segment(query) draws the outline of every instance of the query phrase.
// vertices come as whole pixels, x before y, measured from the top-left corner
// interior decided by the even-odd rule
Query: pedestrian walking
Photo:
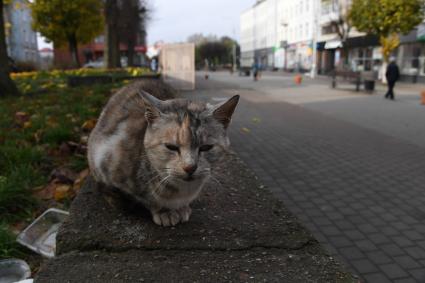
[[[261,75],[260,70],[261,70],[261,66],[257,59],[256,59],[253,64],[252,66],[253,76],[254,81],[257,81]]]
[[[256,62],[253,62],[252,67],[251,66],[253,75],[253,80],[255,81],[257,80],[258,72],[257,66]]]
[[[385,96],[385,98],[389,99],[394,100],[394,93],[393,88],[394,90],[395,85],[398,80],[400,76],[399,69],[396,63],[394,58],[392,58],[390,63],[387,68],[386,73],[386,77],[388,85],[388,90]]]
[[[155,58],[154,57],[151,61],[151,69],[153,72],[157,72],[157,59]]]

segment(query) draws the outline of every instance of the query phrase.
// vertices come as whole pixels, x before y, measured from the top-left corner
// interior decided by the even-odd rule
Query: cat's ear
[[[218,121],[223,124],[224,128],[227,128],[230,123],[232,115],[238,103],[240,95],[236,95],[231,98],[225,102],[214,107],[212,111],[212,116]]]
[[[150,123],[154,122],[156,120],[155,119],[159,118],[161,114],[162,103],[163,102],[145,91],[141,90],[140,89],[139,94],[140,96],[143,100],[145,107],[145,114],[146,120]]]

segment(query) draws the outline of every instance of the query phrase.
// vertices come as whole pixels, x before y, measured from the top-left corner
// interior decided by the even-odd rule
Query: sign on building
[[[421,41],[425,41],[425,24],[421,24],[418,26],[417,35],[417,39]]]
[[[182,44],[164,44],[162,47],[160,57],[160,65],[162,69],[162,75],[165,82],[168,83],[175,88],[181,90],[193,90],[195,87],[195,45],[192,43],[184,43]]]

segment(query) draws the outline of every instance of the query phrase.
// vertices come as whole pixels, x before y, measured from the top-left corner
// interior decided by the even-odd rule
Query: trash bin
[[[364,87],[366,91],[374,91],[375,87],[375,81],[373,80],[365,80],[364,83]]]
[[[364,87],[365,91],[372,92],[374,91],[375,87],[376,73],[373,71],[365,71],[361,73],[361,78],[362,78],[364,83]]]

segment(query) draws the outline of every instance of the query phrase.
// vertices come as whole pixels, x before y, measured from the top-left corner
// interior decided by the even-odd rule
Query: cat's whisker
[[[158,184],[156,188],[154,189],[154,193],[157,195],[161,195],[162,193],[162,191],[165,187],[168,181],[171,177],[171,175],[167,175],[169,176],[164,177]]]
[[[215,177],[212,175],[211,174],[210,179],[216,183],[217,183],[220,188],[223,188],[223,186],[221,182]],[[215,190],[215,193],[217,193],[218,189],[218,187],[214,186]]]
[[[160,178],[160,176],[161,175],[157,174],[156,175],[147,181],[146,184],[147,185],[151,184],[154,180],[155,182],[155,179]]]

